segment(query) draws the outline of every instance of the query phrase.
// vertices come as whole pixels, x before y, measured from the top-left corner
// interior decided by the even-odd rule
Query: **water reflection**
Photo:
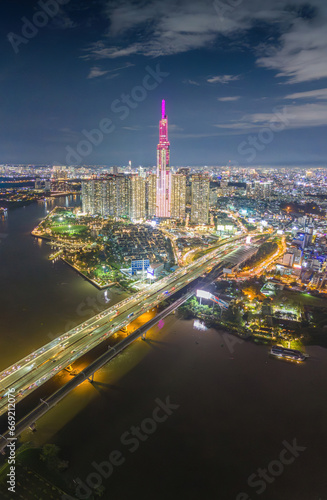
[[[203,322],[197,319],[195,319],[193,323],[193,329],[201,331],[206,331],[208,329]]]

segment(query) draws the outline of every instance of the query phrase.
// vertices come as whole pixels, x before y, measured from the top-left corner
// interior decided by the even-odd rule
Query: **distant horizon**
[[[284,168],[313,169],[323,169],[327,168],[327,162],[326,165],[309,165],[305,164],[289,165],[286,164],[282,165],[241,165],[236,166],[234,165],[188,165],[189,164],[181,165],[171,165],[172,168],[190,168],[197,169],[195,168],[224,169],[222,168],[231,169],[280,169]],[[18,167],[41,168],[51,168],[55,166],[61,166],[67,168],[111,168],[115,167],[122,168],[129,168],[128,165],[114,163],[110,164],[92,164],[70,165],[55,164],[35,163],[28,163],[8,162],[6,163],[0,163],[0,167]],[[156,165],[146,165],[132,165],[131,168],[136,170],[140,167],[147,169],[151,169],[156,168]]]

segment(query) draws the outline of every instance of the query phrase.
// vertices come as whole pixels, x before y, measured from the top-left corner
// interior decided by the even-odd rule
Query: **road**
[[[103,354],[52,395],[45,399],[40,400],[40,404],[18,422],[15,427],[15,435],[16,439],[27,427],[33,428],[38,419],[44,415],[72,391],[87,379],[93,382],[93,375],[101,368],[137,339],[142,336],[160,320],[172,313],[176,309],[190,298],[194,294],[194,290],[191,290],[175,301],[153,318],[128,336],[113,347],[109,347],[107,352]],[[0,435],[0,453],[6,448],[9,438],[13,436],[8,429],[3,435]]]
[[[254,275],[259,276],[264,271],[269,271],[269,268],[285,253],[287,248],[286,245],[286,240],[284,235],[278,243],[278,247],[276,251],[271,255],[267,257],[264,261],[258,263],[252,268],[248,270],[243,272],[237,273],[236,278],[247,278]]]
[[[0,415],[7,411],[7,394],[9,389],[15,389],[17,402],[28,395],[34,390],[93,348],[140,316],[160,303],[168,296],[175,293],[200,276],[208,271],[244,241],[244,236],[239,236],[228,241],[223,241],[221,247],[216,249],[188,265],[175,271],[168,276],[151,285],[147,288],[109,308],[55,339],[46,345],[35,351],[0,373]]]

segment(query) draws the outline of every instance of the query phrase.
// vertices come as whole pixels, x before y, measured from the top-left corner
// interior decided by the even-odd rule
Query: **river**
[[[113,467],[111,475],[101,483],[107,488],[102,498],[116,500],[145,499],[266,500],[327,500],[327,404],[326,400],[327,350],[319,347],[309,347],[310,358],[301,366],[271,359],[266,346],[238,340],[232,336],[212,329],[206,330],[196,321],[185,321],[172,314],[163,324],[152,329],[146,341],[139,340],[96,374],[94,384],[84,383],[37,423],[37,433],[25,432],[22,439],[39,445],[49,441],[60,446],[62,455],[70,464],[67,474],[86,485],[97,477],[89,475],[117,449],[121,465]],[[68,322],[77,322],[80,318],[79,305],[89,297],[95,299],[99,307],[106,307],[96,289],[62,262],[49,263],[50,246],[31,237],[29,232],[51,207],[39,204],[11,211],[1,228],[0,258],[1,366],[3,368],[49,340],[49,335],[59,334]],[[122,298],[114,290],[107,294],[111,304]],[[54,201],[59,204],[73,202],[67,199]],[[160,415],[160,422],[155,423],[152,415]],[[163,409],[170,401],[171,409]]]

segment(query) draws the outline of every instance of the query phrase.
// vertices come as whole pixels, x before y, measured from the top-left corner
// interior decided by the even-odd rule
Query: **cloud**
[[[229,40],[230,45],[234,42],[255,51],[257,66],[275,71],[275,75],[281,82],[290,84],[317,80],[323,78],[327,78],[327,39],[326,35],[327,13],[327,4],[325,0],[312,0],[308,2],[295,0],[241,0],[237,2],[231,2],[224,0],[169,0],[114,0],[102,0],[105,2],[104,13],[107,18],[108,26],[100,41],[88,47],[85,59],[113,59],[138,55],[150,57],[167,56],[198,49],[211,49],[219,45],[222,40]],[[245,34],[258,26],[275,35],[267,37],[266,43],[256,46],[245,42]],[[218,78],[211,77],[208,83],[229,83]]]
[[[91,79],[103,76],[107,74],[109,72],[106,70],[102,70],[97,66],[93,66],[95,67],[92,67],[88,76],[86,77],[89,79]]]
[[[199,86],[201,85],[197,82],[193,80],[184,80],[183,83],[191,85]]]
[[[53,17],[51,22],[49,25],[50,28],[65,30],[75,28],[79,25],[74,21],[73,21],[67,13],[67,12],[60,8],[58,13]]]
[[[321,89],[310,91],[296,93],[290,94],[285,96],[284,99],[307,99],[314,98],[319,100],[322,99],[327,99],[327,88],[322,88],[324,89]]]
[[[226,134],[222,132],[216,133],[208,133],[202,132],[204,133],[177,133],[173,135],[175,137],[173,138],[184,139],[200,139],[205,138],[218,137],[222,135],[226,135]]]
[[[276,45],[272,47],[266,46],[265,53],[258,58],[257,64],[262,67],[277,71],[276,77],[285,79],[284,83],[292,84],[317,80],[323,78],[327,78],[327,40],[326,33],[327,11],[327,6],[324,0],[310,0],[311,10],[310,15],[304,15],[303,10],[301,11],[300,6],[293,11],[293,18],[287,27],[281,35]]]
[[[230,96],[228,97],[222,97],[218,98],[218,101],[225,102],[230,102],[239,100],[242,97],[240,96]]]
[[[182,130],[184,129],[179,126],[175,124],[169,124],[169,129],[171,132],[180,131],[184,131]]]
[[[227,36],[233,36],[254,26],[258,20],[274,23],[282,14],[281,3],[285,5],[287,0],[268,0],[269,7],[262,8],[261,0],[247,0],[236,7],[226,4],[227,8],[223,18],[217,4],[225,4],[219,0],[177,0],[164,0],[141,0],[137,3],[133,0],[118,0],[108,1],[105,11],[109,22],[105,45],[108,49],[97,53],[96,56],[112,58],[133,54],[140,54],[152,57],[182,53],[190,50],[213,47],[220,35]],[[120,40],[122,44],[113,46],[112,42],[114,38]],[[136,34],[134,42],[132,36]]]
[[[112,73],[114,74],[110,74],[105,78],[108,80],[110,80],[116,78],[121,74],[119,73]]]
[[[213,126],[223,129],[229,130],[235,133],[243,134],[247,132],[256,132],[268,127],[284,129],[294,129],[327,126],[327,103],[309,103],[301,105],[290,105],[271,112],[263,113],[256,113],[244,115],[240,120],[217,124]]]
[[[118,73],[118,72],[127,68],[135,66],[135,65],[129,62],[126,62],[126,63],[118,67],[106,70],[102,70],[99,66],[93,66],[91,69],[89,74],[87,78],[90,79],[100,77],[106,75],[107,75],[106,79],[112,79],[118,77],[120,73]]]
[[[238,80],[240,77],[240,75],[219,75],[217,76],[211,77],[207,79],[207,82],[212,83],[219,83],[226,84],[232,81]]]

